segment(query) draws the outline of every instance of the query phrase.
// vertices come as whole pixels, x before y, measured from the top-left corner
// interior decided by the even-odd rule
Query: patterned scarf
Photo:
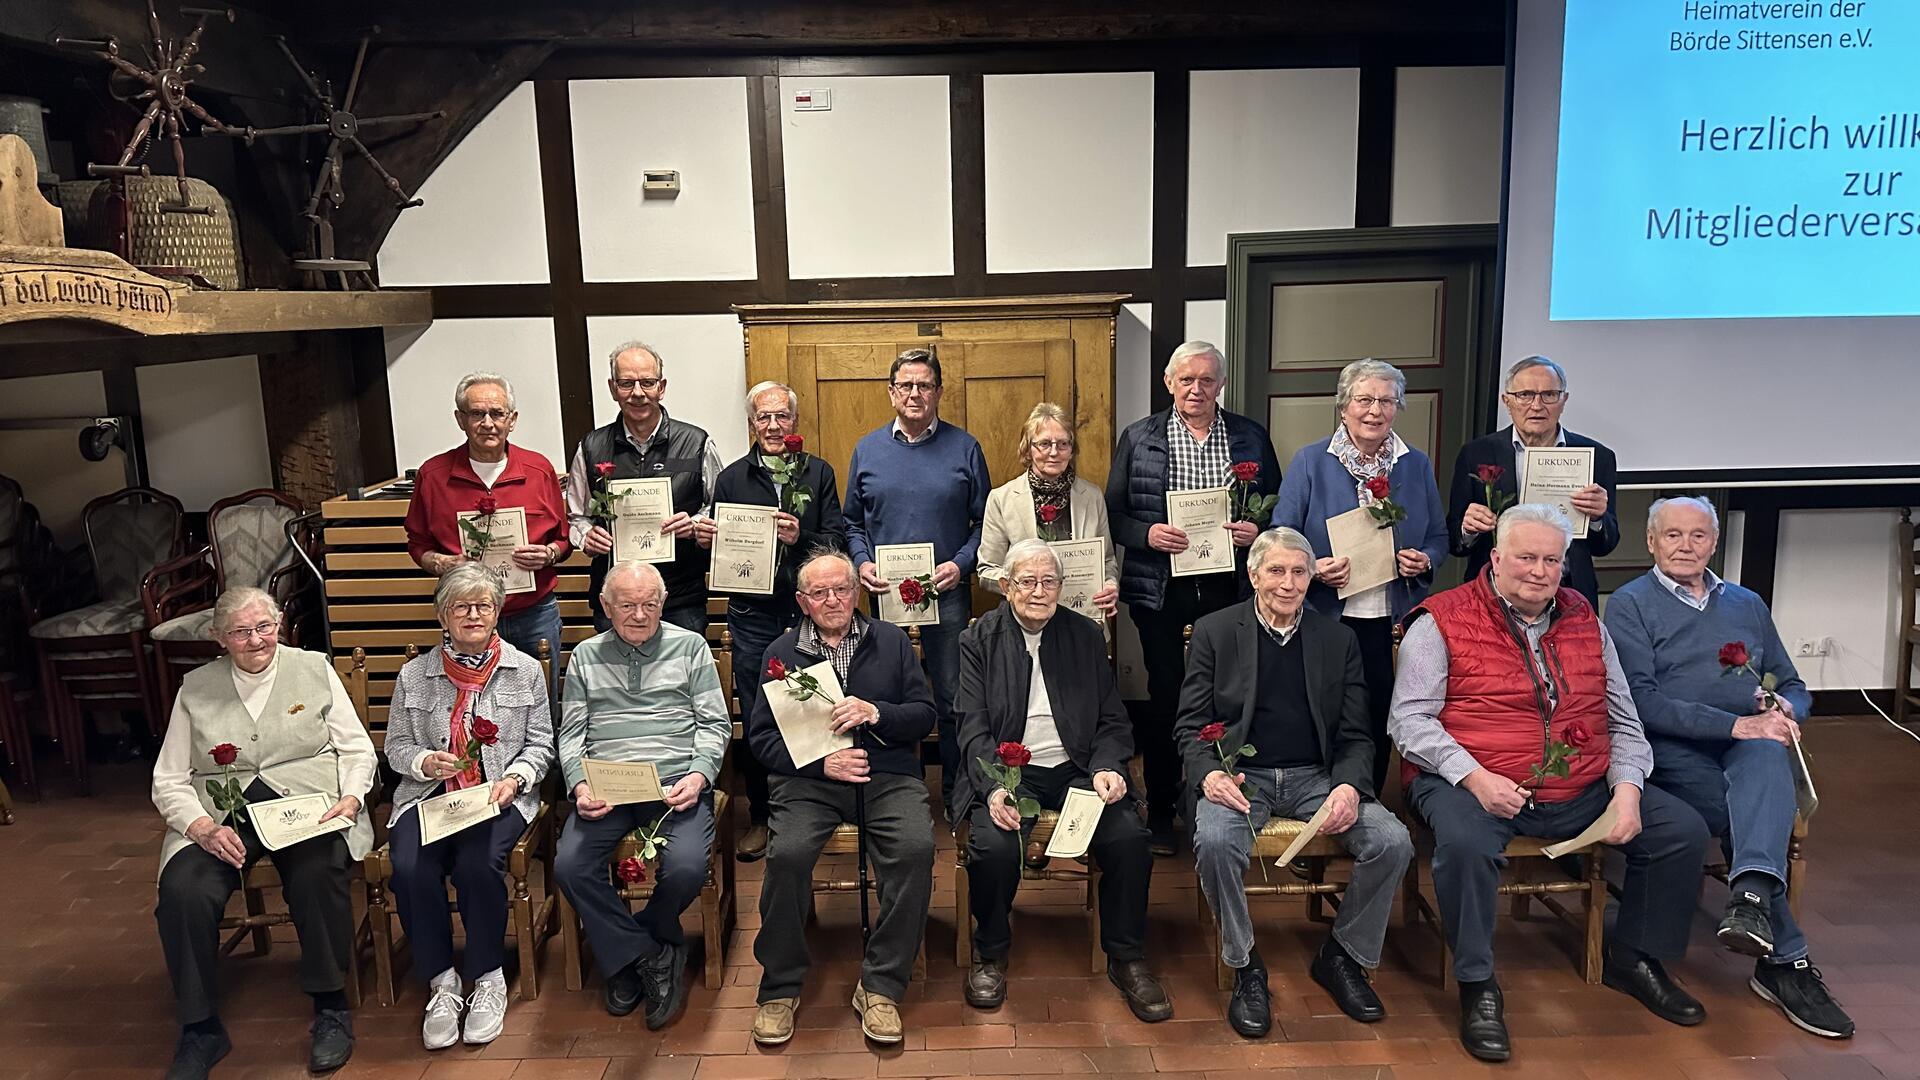
[[[457,692],[450,716],[449,752],[463,756],[468,742],[466,719],[479,694],[497,667],[502,651],[502,639],[495,633],[489,640],[484,650],[478,654],[464,654],[456,652],[450,642],[442,648],[443,671],[453,683]],[[476,759],[465,771],[445,781],[448,791],[479,785],[484,781],[480,762]]]
[[[1069,499],[1075,475],[1074,468],[1070,464],[1060,477],[1053,479],[1043,478],[1030,468],[1027,475],[1034,505],[1038,534],[1044,537],[1049,535],[1061,538],[1072,537],[1072,528]],[[1039,515],[1042,507],[1052,506],[1058,513],[1051,527],[1042,522]]]
[[[1367,486],[1368,481],[1376,477],[1389,476],[1395,462],[1397,435],[1390,433],[1388,438],[1374,454],[1366,455],[1351,439],[1342,423],[1336,430],[1328,447],[1355,480],[1359,505],[1363,508],[1375,501]]]

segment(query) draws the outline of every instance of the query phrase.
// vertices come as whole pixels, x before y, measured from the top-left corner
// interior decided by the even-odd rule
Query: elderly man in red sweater
[[[1511,1056],[1501,995],[1493,973],[1492,934],[1504,846],[1517,834],[1563,841],[1609,813],[1615,820],[1600,842],[1620,848],[1628,862],[1620,912],[1607,946],[1602,980],[1670,1022],[1689,1026],[1705,1020],[1704,1008],[1668,976],[1661,962],[1684,955],[1708,837],[1701,816],[1681,800],[1647,784],[1652,754],[1611,639],[1582,594],[1560,585],[1571,526],[1556,507],[1524,503],[1501,515],[1489,569],[1461,586],[1431,597],[1408,615],[1388,730],[1403,756],[1412,807],[1435,831],[1434,881],[1461,995],[1463,1045],[1474,1057],[1498,1062]]]

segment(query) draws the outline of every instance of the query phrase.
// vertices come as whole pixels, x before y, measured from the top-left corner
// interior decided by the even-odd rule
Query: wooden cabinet
[[[860,437],[894,419],[886,387],[890,363],[901,351],[917,347],[933,349],[941,361],[945,388],[940,419],[967,429],[981,442],[996,487],[1022,471],[1016,450],[1023,424],[1034,403],[1051,401],[1070,411],[1078,430],[1077,471],[1093,484],[1104,485],[1113,446],[1114,344],[1116,315],[1125,293],[944,300],[836,301],[805,304],[736,306],[746,337],[748,385],[771,379],[792,386],[800,398],[800,429],[812,451],[834,466],[843,488],[853,446]]]

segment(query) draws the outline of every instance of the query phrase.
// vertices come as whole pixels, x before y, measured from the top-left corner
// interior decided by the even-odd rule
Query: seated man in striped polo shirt
[[[560,761],[576,810],[556,850],[558,884],[580,914],[605,981],[602,998],[610,1015],[625,1016],[646,1001],[646,1027],[657,1030],[684,1007],[686,950],[680,916],[701,892],[715,829],[712,788],[731,734],[730,717],[710,650],[703,635],[661,621],[667,593],[659,572],[650,564],[624,561],[609,569],[600,596],[612,628],[575,646],[566,673],[558,735]],[[649,903],[634,915],[611,883],[607,861],[618,844],[637,827],[654,828],[665,838]],[[596,797],[585,779],[583,758],[655,764],[665,801],[614,805]]]

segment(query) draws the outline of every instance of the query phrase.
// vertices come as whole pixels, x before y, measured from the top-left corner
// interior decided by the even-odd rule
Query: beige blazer
[[[995,593],[1005,594],[1003,560],[1013,544],[1022,540],[1039,538],[1028,475],[1023,471],[1019,476],[989,493],[983,522],[976,572],[981,584]],[[1069,510],[1072,526],[1072,539],[1100,538],[1105,541],[1105,580],[1117,582],[1119,573],[1104,498],[1100,490],[1076,475],[1069,493]]]

